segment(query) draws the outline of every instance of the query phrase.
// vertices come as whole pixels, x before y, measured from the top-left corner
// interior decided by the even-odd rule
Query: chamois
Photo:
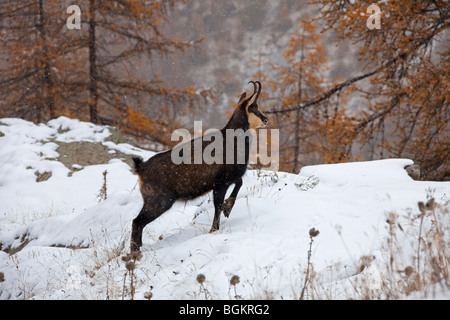
[[[225,217],[228,217],[234,205],[238,193],[242,185],[242,177],[246,171],[249,158],[251,137],[247,133],[250,128],[264,127],[269,120],[258,108],[257,101],[261,91],[261,83],[257,81],[250,81],[254,88],[253,93],[247,99],[245,91],[241,96],[234,112],[226,125],[220,132],[223,138],[223,151],[220,156],[223,162],[207,164],[204,160],[198,164],[192,162],[176,164],[172,161],[171,154],[173,149],[157,154],[144,162],[139,158],[133,158],[136,172],[139,178],[140,189],[144,202],[143,206],[139,214],[132,222],[132,228],[130,248],[131,252],[139,251],[142,244],[142,232],[145,226],[170,208],[176,200],[188,200],[196,198],[212,190],[215,213],[210,233],[218,230],[220,225],[220,215],[223,210]],[[235,142],[240,137],[232,136],[233,141],[227,141],[227,130],[234,131],[244,137],[245,148],[240,148]],[[235,160],[244,153],[245,162],[239,161],[227,161],[227,147],[228,143],[233,143],[232,155],[228,156]],[[193,151],[196,139],[202,139],[201,146],[203,151],[212,142],[200,137],[187,142]],[[224,201],[227,190],[233,184],[235,185],[230,197]]]

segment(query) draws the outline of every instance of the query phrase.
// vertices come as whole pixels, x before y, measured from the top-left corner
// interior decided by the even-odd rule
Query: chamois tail
[[[137,157],[133,157],[132,159],[134,163],[136,173],[140,174],[139,173],[140,169],[143,163],[142,159]]]

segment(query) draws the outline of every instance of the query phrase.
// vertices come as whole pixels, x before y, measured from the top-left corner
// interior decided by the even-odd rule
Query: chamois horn
[[[251,99],[249,104],[251,104],[257,100],[261,91],[261,83],[258,81],[249,81],[249,83],[252,83],[254,87],[254,91]],[[259,84],[259,89],[258,87]]]

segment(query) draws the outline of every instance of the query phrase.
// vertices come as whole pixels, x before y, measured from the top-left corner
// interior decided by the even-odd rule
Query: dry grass
[[[367,255],[361,256],[359,260],[354,262],[354,271],[349,271],[345,278],[338,274],[342,266],[330,266],[328,271],[336,277],[333,281],[323,279],[324,274],[319,275],[314,270],[314,266],[311,256],[314,235],[316,230],[310,229],[310,242],[307,254],[307,265],[303,272],[303,278],[299,281],[300,295],[301,300],[347,299],[370,300],[380,299],[384,300],[407,299],[438,299],[449,296],[450,288],[450,218],[446,203],[439,204],[434,198],[430,190],[426,202],[419,202],[416,210],[412,210],[400,215],[394,212],[387,213],[386,223],[386,235],[381,245],[381,256]]]
[[[338,290],[330,291],[330,286],[321,282],[317,277],[312,277],[307,271],[304,288],[308,282],[309,287],[314,290],[315,295],[309,295],[310,299],[366,299],[370,300],[379,299],[387,300],[404,299],[437,299],[448,296],[450,289],[449,271],[450,267],[450,219],[448,209],[433,198],[432,193],[429,193],[427,201],[417,203],[419,214],[414,214],[415,209],[402,215],[392,212],[388,213],[386,221],[387,236],[381,246],[381,259],[371,255],[363,256],[356,263],[356,273],[345,279],[346,284]],[[310,263],[308,259],[308,269]]]
[[[426,201],[417,203],[417,207],[402,213],[391,212],[387,213],[385,226],[386,232],[380,248],[381,254],[376,256],[371,254],[361,256],[359,260],[354,262],[356,271],[344,277],[337,277],[336,281],[324,281],[323,275],[315,272],[313,259],[311,255],[315,237],[320,237],[318,230],[313,228],[309,232],[310,241],[309,249],[306,253],[307,265],[300,269],[297,276],[292,279],[293,297],[301,300],[332,299],[430,299],[450,296],[450,217],[445,199],[437,201],[433,196],[433,191],[429,190]],[[88,290],[87,282],[100,293],[96,297],[100,299],[113,299],[158,298],[152,291],[152,287],[146,292],[136,295],[136,288],[140,288],[149,283],[150,277],[138,279],[138,267],[142,256],[126,255],[122,257],[123,267],[120,262],[125,249],[123,239],[113,240],[105,229],[103,241],[97,241],[92,235],[92,242],[87,250],[91,253],[89,261],[81,269],[84,281],[80,290]],[[255,277],[250,279],[230,274],[228,289],[228,298],[241,300],[250,299],[277,299],[282,296],[272,286],[270,269],[263,269],[255,265]],[[194,298],[209,300],[219,296],[212,285],[208,286],[207,275],[199,274],[197,278],[198,287],[192,291]],[[28,285],[23,285],[23,298],[33,298],[35,289]],[[77,297],[93,297],[89,292],[82,292]],[[0,273],[0,281],[6,277]],[[103,182],[106,186],[106,171]],[[26,237],[23,238],[24,246],[26,245]],[[338,272],[330,267],[330,272]],[[305,255],[298,254],[303,260]],[[248,285],[254,292],[248,291]],[[223,287],[220,283],[215,286]]]

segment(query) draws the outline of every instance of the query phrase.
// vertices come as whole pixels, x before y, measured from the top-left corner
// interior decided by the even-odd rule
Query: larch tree
[[[351,124],[343,112],[334,107],[340,101],[334,98],[315,105],[307,109],[299,109],[289,112],[284,112],[294,105],[298,105],[324,93],[333,83],[328,80],[326,75],[328,70],[325,50],[321,42],[322,37],[318,31],[317,27],[308,15],[300,20],[299,26],[291,36],[286,49],[283,53],[284,63],[280,65],[272,65],[276,75],[270,84],[273,89],[273,97],[278,110],[276,118],[281,137],[280,149],[281,165],[282,169],[294,172],[298,172],[301,167],[307,164],[344,161],[348,159],[348,150],[341,143],[338,138],[346,124]]]
[[[124,132],[139,138],[156,141],[165,145],[169,142],[167,133],[180,125],[178,119],[187,113],[194,113],[210,95],[209,91],[190,87],[178,89],[169,87],[153,72],[152,57],[168,56],[176,51],[183,52],[202,38],[189,42],[171,38],[163,32],[163,27],[168,18],[168,12],[180,1],[112,0],[108,1],[90,0],[80,0],[76,4],[80,12],[80,28],[69,29],[66,24],[70,15],[66,10],[70,3],[53,0],[4,1],[0,7],[0,15],[4,18],[0,24],[3,47],[1,53],[5,60],[0,63],[0,93],[7,97],[2,108],[2,115],[21,116],[37,122],[64,115],[90,121],[94,123],[119,126]]]
[[[361,45],[358,55],[363,69],[377,71],[370,79],[370,88],[365,88],[365,97],[367,101],[367,108],[363,109],[358,119],[357,131],[359,140],[364,144],[375,139],[380,146],[375,151],[382,157],[409,157],[421,166],[423,177],[430,179],[450,179],[450,86],[450,47],[448,46],[450,21],[448,1],[439,0],[423,1],[388,1],[379,4],[379,13],[369,10],[370,1],[348,2],[315,0],[321,7],[322,18],[326,20],[327,27],[336,31],[339,39],[348,39]],[[378,14],[379,28],[368,28],[368,20],[373,19],[372,14]]]
[[[192,87],[176,90],[167,86],[151,72],[151,57],[168,55],[176,51],[183,51],[202,39],[190,42],[173,39],[165,34],[162,27],[167,18],[169,7],[183,1],[171,1],[169,5],[163,1],[130,0],[126,1],[113,0],[109,1],[89,0],[85,4],[87,15],[85,20],[88,26],[87,39],[89,73],[87,87],[89,94],[88,99],[90,122],[118,125],[125,131],[139,138],[150,135],[156,141],[167,144],[167,133],[178,126],[177,118],[199,104],[201,99],[205,99],[210,94],[205,90],[196,90]]]
[[[55,13],[64,10],[56,0],[25,0],[23,1],[4,1],[0,3],[0,41],[2,45],[0,49],[0,94],[2,98],[0,102],[0,116],[17,116],[37,122],[50,119],[61,113],[57,105],[69,102],[69,98],[61,79],[61,73],[58,69],[58,61],[70,54],[72,45],[78,41],[67,35],[63,35],[64,20]],[[65,59],[64,73],[69,74],[77,69],[72,67],[70,59]]]
[[[421,168],[423,179],[450,180],[450,116],[449,99],[450,49],[448,45],[450,19],[448,2],[443,0],[415,1],[383,1],[378,4],[379,10],[371,10],[372,1],[312,0],[320,9],[320,19],[325,25],[324,31],[333,30],[337,41],[348,40],[359,46],[358,59],[364,74],[349,79],[334,86],[327,91],[299,104],[293,104],[281,111],[273,110],[276,114],[291,113],[301,109],[312,108],[338,94],[351,97],[341,92],[345,88],[352,87],[366,101],[346,115],[353,121],[347,132],[343,132],[343,141],[350,146],[374,146],[368,150],[361,147],[355,152],[362,156],[375,158],[396,157],[405,157],[413,159]],[[360,84],[363,78],[371,81],[367,87]]]

